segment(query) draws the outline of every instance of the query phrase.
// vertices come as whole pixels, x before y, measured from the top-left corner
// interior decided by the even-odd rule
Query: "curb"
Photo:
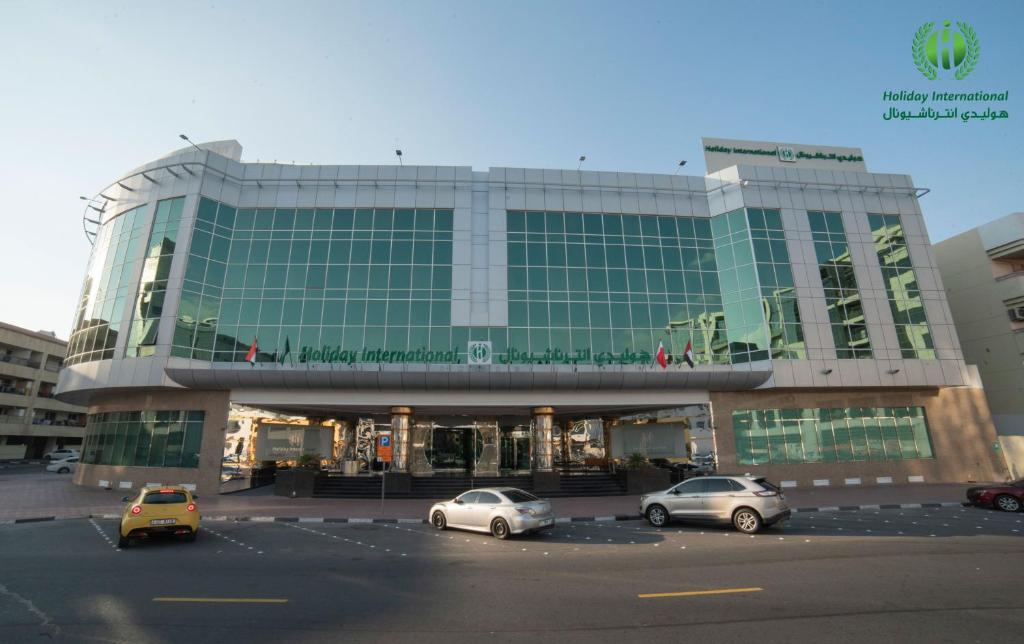
[[[218,522],[285,523],[338,523],[361,524],[428,524],[428,519],[401,518],[313,517],[236,516],[220,515],[201,515],[202,520]],[[917,503],[806,507],[791,509],[793,514],[845,512],[872,510],[926,509],[958,507],[972,507],[968,502],[946,502],[944,503]],[[0,525],[46,522],[80,519],[120,519],[120,514],[105,513],[62,517],[48,516],[0,520]],[[634,515],[555,517],[555,524],[562,524],[586,522],[612,522],[642,520],[643,516],[639,514]]]

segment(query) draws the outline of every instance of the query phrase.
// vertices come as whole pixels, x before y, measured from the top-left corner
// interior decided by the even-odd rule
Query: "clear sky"
[[[0,0],[0,192],[4,199],[1,233],[0,320],[67,336],[90,249],[81,231],[82,201],[124,172],[180,146],[181,131],[198,141],[236,138],[244,145],[243,160],[333,164],[389,164],[400,147],[406,163],[573,168],[582,153],[588,169],[671,173],[680,159],[688,159],[687,173],[704,174],[701,135],[862,147],[870,171],[912,173],[917,185],[933,189],[921,202],[934,242],[1024,207],[1024,2],[739,2],[480,1],[476,2],[229,2],[57,2]],[[1009,119],[995,122],[882,121],[884,90],[1010,91]],[[983,45],[980,62],[968,79],[929,82],[915,69],[911,54],[913,34],[922,23],[946,19],[970,22]]]

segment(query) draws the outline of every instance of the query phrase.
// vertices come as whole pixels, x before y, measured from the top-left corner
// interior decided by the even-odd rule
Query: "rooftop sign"
[[[780,167],[797,167],[813,169],[843,170],[867,172],[862,150],[858,148],[808,145],[788,143],[708,138],[704,137],[702,142],[708,174],[736,165],[760,165]]]

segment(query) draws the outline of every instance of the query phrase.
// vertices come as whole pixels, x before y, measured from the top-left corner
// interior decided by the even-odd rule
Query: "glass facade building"
[[[785,479],[822,478],[822,467],[956,478],[969,466],[956,449],[955,409],[978,409],[930,257],[916,190],[909,176],[869,174],[857,150],[802,148],[784,159],[760,142],[707,144],[707,177],[518,168],[318,166],[243,163],[239,144],[226,140],[178,151],[126,174],[97,194],[102,210],[58,396],[92,407],[81,479],[110,480],[126,468],[160,468],[161,478],[212,485],[229,403],[309,419],[312,427],[335,427],[333,466],[358,461],[369,472],[387,435],[394,472],[416,477],[610,471],[634,449],[653,459],[691,457],[713,451],[721,468],[741,467]],[[970,430],[982,445],[983,419]]]

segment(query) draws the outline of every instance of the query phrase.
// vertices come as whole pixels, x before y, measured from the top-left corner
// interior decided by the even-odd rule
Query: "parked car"
[[[142,488],[135,497],[126,496],[122,499],[126,504],[119,527],[119,547],[127,549],[137,538],[147,538],[158,535],[170,535],[179,536],[188,541],[195,541],[199,530],[200,516],[196,502],[197,498],[188,489],[181,486],[148,486]]]
[[[780,489],[763,478],[748,476],[707,476],[687,480],[666,490],[641,496],[641,512],[654,527],[662,527],[675,519],[732,523],[737,530],[749,534],[757,533],[761,528],[789,519],[791,512]]]
[[[965,493],[970,504],[982,507],[990,507],[1008,512],[1019,512],[1024,506],[1024,479],[1000,485],[971,487]]]
[[[46,471],[55,472],[62,474],[73,472],[76,470],[79,459],[78,455],[77,456],[64,459],[51,461],[46,467]]]
[[[64,460],[73,457],[78,458],[80,454],[79,450],[71,448],[60,448],[47,453],[42,456],[46,460],[53,461]]]
[[[514,488],[482,488],[463,493],[451,500],[437,503],[432,506],[428,516],[431,524],[437,529],[455,528],[488,533],[499,539],[505,539],[514,534],[522,534],[552,528],[554,524],[554,514],[550,503],[522,490]]]

